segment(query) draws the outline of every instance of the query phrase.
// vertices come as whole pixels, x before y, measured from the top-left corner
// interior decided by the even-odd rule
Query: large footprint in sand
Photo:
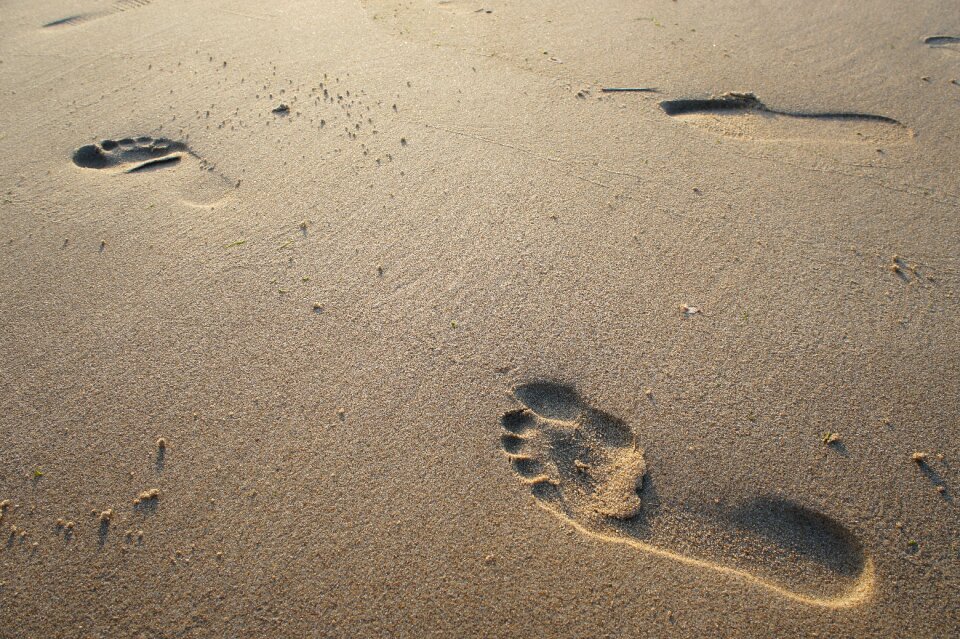
[[[586,404],[570,387],[550,382],[534,382],[514,388],[513,395],[521,406],[502,415],[501,444],[516,474],[530,487],[539,505],[584,534],[701,568],[736,576],[786,597],[807,604],[836,608],[856,605],[871,595],[874,579],[873,564],[854,535],[841,524],[824,515],[782,499],[751,496],[698,503],[697,499],[672,500],[644,495],[647,461],[633,430],[626,423]]]
[[[95,170],[101,173],[117,175],[145,174],[162,171],[177,171],[177,188],[186,203],[200,206],[213,204],[222,199],[229,190],[229,181],[190,149],[186,143],[163,138],[141,136],[136,138],[106,139],[98,143],[83,145],[75,150],[72,157],[73,162],[78,168]]]

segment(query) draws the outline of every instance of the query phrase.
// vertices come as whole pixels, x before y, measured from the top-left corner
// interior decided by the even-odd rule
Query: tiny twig
[[[601,88],[601,92],[607,93],[610,92],[658,92],[657,88],[635,87],[605,87]]]

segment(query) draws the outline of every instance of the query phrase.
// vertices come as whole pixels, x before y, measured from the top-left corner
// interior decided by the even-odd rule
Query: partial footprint
[[[521,406],[502,415],[501,445],[516,474],[528,485],[541,506],[585,534],[706,569],[734,575],[801,602],[828,607],[847,607],[863,601],[871,592],[874,578],[872,561],[865,556],[858,540],[842,525],[824,515],[782,499],[750,495],[718,501],[688,495],[672,500],[657,496],[648,485],[647,460],[630,425],[583,402],[572,388],[551,382],[535,382],[516,387],[512,393]]]
[[[111,6],[107,8],[69,16],[49,22],[43,25],[44,28],[51,28],[71,26],[75,26],[114,14],[141,7],[150,4],[151,0],[116,0]]]
[[[843,112],[809,112],[777,110],[767,106],[751,93],[730,92],[721,95],[703,99],[684,99],[668,100],[660,103],[661,108],[669,115],[724,136],[762,141],[819,142],[889,146],[904,143],[914,137],[911,130],[893,118],[867,113]]]
[[[178,167],[182,162],[192,166],[182,168],[182,189],[185,202],[198,205],[209,205],[223,198],[229,190],[229,181],[190,149],[185,143],[164,138],[155,138],[148,136],[141,136],[136,138],[106,139],[99,143],[84,145],[74,151],[72,158],[75,165],[84,169],[93,169],[110,174],[126,174],[143,173]]]

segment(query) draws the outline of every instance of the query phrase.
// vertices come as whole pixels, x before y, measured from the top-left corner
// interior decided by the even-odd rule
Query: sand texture
[[[209,0],[4,0],[0,13],[0,637],[959,637],[960,618],[960,9],[952,2],[573,0]]]

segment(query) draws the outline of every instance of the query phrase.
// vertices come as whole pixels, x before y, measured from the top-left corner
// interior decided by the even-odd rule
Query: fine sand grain
[[[960,635],[960,461],[960,12],[950,2],[876,3],[707,1],[303,0],[42,0],[1,3],[0,75],[0,637],[544,637],[952,637]]]

